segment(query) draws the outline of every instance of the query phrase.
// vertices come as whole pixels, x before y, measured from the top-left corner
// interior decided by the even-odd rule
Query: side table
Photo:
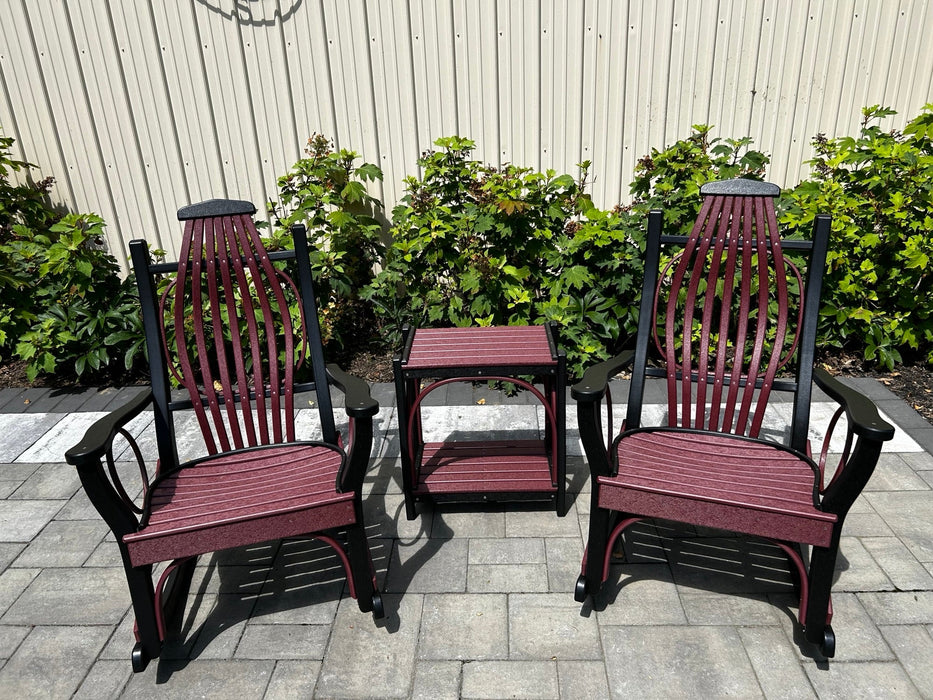
[[[488,501],[553,500],[558,516],[565,515],[566,467],[565,423],[566,407],[566,354],[558,348],[557,323],[551,322],[544,325],[430,329],[403,329],[403,349],[394,360],[404,493],[408,520],[416,518],[416,503],[429,500]],[[422,406],[428,394],[452,382],[473,382],[479,380],[507,381],[529,391],[545,409],[544,439],[472,440],[449,440],[425,443],[423,436]]]

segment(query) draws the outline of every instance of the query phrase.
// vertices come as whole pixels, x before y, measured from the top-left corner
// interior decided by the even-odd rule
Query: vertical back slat
[[[238,244],[233,219],[224,221],[228,250],[239,251],[230,262],[236,279],[236,287],[231,278],[229,290],[239,289],[243,307],[242,312],[242,323],[237,323],[232,345],[237,357],[237,368],[240,397],[249,444],[268,444],[268,436],[265,393],[262,389],[264,382],[262,356],[259,345],[259,332],[253,305],[252,289],[256,282],[249,279],[246,274],[242,259],[249,256],[249,249]],[[257,420],[255,425],[252,419],[251,405],[249,400],[251,389],[255,395]],[[234,295],[228,294],[228,302],[233,309],[237,310]],[[247,353],[250,360],[251,374],[246,372]],[[245,339],[240,329],[244,323],[246,327]]]
[[[295,359],[292,326],[286,298],[276,272],[264,249],[251,219],[241,216],[243,247],[256,251],[256,255],[246,258],[254,279],[265,278],[266,284],[257,286],[257,295],[266,330],[266,339],[269,357],[270,408],[273,432],[272,439],[276,442],[283,441],[282,413],[284,409],[286,423],[285,438],[294,441],[292,391]],[[281,332],[286,360],[283,367],[279,367],[276,337]],[[275,317],[269,295],[271,291],[279,317]],[[285,386],[285,401],[283,406],[281,389]],[[285,373],[284,381],[280,374],[283,369]]]
[[[747,367],[743,373],[748,380],[740,393],[739,409],[733,430],[737,433],[743,433],[747,424],[748,416],[755,392],[755,381],[759,374],[763,354],[765,335],[767,329],[768,297],[769,288],[766,262],[768,257],[766,243],[759,232],[753,231],[756,218],[753,198],[748,198],[745,203],[745,222],[743,226],[743,244],[750,254],[750,265],[746,272],[748,284],[749,310],[753,302],[752,280],[757,277],[756,313],[751,353]]]
[[[773,319],[775,332],[772,349],[766,369],[762,376],[762,383],[757,404],[749,430],[751,436],[757,437],[760,431],[768,401],[777,371],[784,362],[784,348],[786,344],[789,312],[788,271],[780,241],[773,201],[769,199],[760,199],[758,222],[759,239],[765,238],[763,231],[767,231],[771,254],[771,268],[773,272],[777,311]],[[796,335],[792,347],[796,347]],[[802,303],[798,306],[802,311]]]
[[[721,250],[726,250],[726,267],[722,278],[723,298],[720,307],[716,356],[716,362],[714,370],[714,388],[710,403],[710,429],[721,430],[720,415],[727,359],[730,351],[729,346],[732,339],[730,332],[731,316],[730,311],[736,282],[737,266],[737,253],[739,245],[739,237],[731,233],[731,213],[728,219],[724,216],[720,222],[718,237],[723,242]]]
[[[201,215],[206,202],[197,213],[187,215],[177,280],[164,292],[160,307],[163,323],[172,320],[178,355],[178,366],[171,369],[189,393],[209,453],[262,444],[295,440],[294,413],[295,370],[306,345],[305,310],[300,310],[301,326],[293,327],[286,290],[299,296],[298,289],[288,276],[276,269],[265,249],[250,215],[225,211],[243,212],[249,203],[219,201],[220,213]],[[336,442],[332,416],[325,432]],[[301,333],[301,344],[296,346],[294,333]],[[163,326],[163,341],[170,337]],[[207,211],[219,211],[207,205]]]
[[[748,245],[740,222],[742,217],[744,201],[736,199],[736,210],[733,214],[737,221],[732,234],[737,240],[739,248],[736,252],[736,258],[739,263],[738,281],[739,291],[739,304],[738,317],[731,319],[736,328],[733,340],[732,365],[729,375],[729,384],[721,428],[725,432],[731,431],[735,421],[735,414],[742,381],[746,374],[744,370],[745,350],[748,341],[751,285],[750,274],[752,267],[752,248]]]
[[[201,383],[206,385],[203,391],[198,388],[195,369],[190,357],[187,340],[185,336],[186,286],[191,283],[190,297],[193,309],[192,318],[193,333],[196,340],[195,347],[199,357],[205,355],[203,315],[199,311],[203,306],[201,291],[202,252],[204,247],[204,220],[192,220],[186,224],[178,275],[174,288],[174,318],[175,344],[179,356],[180,376],[194,403],[194,408],[208,452],[212,454],[218,452],[207,413],[201,400],[203,394],[215,423],[220,418],[210,373]],[[222,449],[229,450],[229,444],[225,442],[225,434],[218,434]]]
[[[241,254],[245,254],[237,244],[232,222],[228,217],[217,221],[220,235],[217,248],[222,284],[222,302],[226,309],[226,324],[231,338],[229,344],[222,347],[215,346],[219,355],[223,357],[227,355],[227,347],[234,365],[236,392],[233,391],[233,377],[227,378],[228,372],[223,372],[224,394],[232,406],[235,395],[239,395],[240,415],[246,436],[246,444],[257,444],[257,436],[252,414],[250,399],[250,385],[246,372],[246,364],[243,352],[244,345],[240,326],[253,318],[252,309],[252,298],[249,292],[250,286],[242,273]],[[237,417],[234,411],[227,414],[231,416],[231,423]],[[243,443],[239,440],[236,447],[242,447]],[[239,290],[239,305],[235,290]],[[239,431],[235,431],[234,436],[239,437]],[[262,414],[262,409],[257,406],[258,412]]]
[[[218,434],[225,451],[230,449],[230,437],[234,448],[244,447],[235,399],[235,389],[232,385],[224,335],[225,324],[224,320],[222,295],[230,295],[231,289],[222,287],[218,274],[219,265],[218,250],[226,245],[223,232],[223,219],[211,218],[205,220],[205,270],[209,314],[213,339],[213,353],[207,347],[207,337],[203,332],[195,336],[199,346],[199,357],[205,389],[224,407],[229,427],[229,436],[220,415],[215,415],[214,427]],[[216,377],[211,373],[216,362]],[[200,307],[195,305],[195,317]],[[192,282],[196,284],[200,281],[195,278]]]
[[[787,275],[799,277],[799,272],[785,260],[777,227],[773,196],[757,192],[753,195],[734,191],[708,195],[680,254],[675,258],[658,283],[654,305],[655,313],[665,313],[663,344],[655,332],[655,341],[667,365],[668,425],[759,435],[768,401],[778,371],[789,359],[798,341],[795,333],[788,349],[790,298]],[[669,295],[661,305],[662,294]]]
[[[694,255],[706,223],[711,218],[714,205],[713,200],[705,200],[683,252],[679,264],[675,267],[668,299],[666,306],[665,345],[663,351],[669,370],[667,376],[669,426],[675,426],[679,424],[689,425],[691,418],[691,404],[689,400],[681,403],[680,421],[678,421],[678,400],[676,370],[679,366],[683,373],[683,381],[689,382],[689,363],[683,364],[689,356],[690,335],[688,330],[690,322],[685,317],[683,337],[684,347],[678,356],[676,341],[676,325],[673,320],[677,317],[677,304],[682,284]],[[688,386],[687,397],[691,393]]]

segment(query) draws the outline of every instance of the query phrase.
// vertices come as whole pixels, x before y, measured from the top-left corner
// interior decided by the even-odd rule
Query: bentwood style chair
[[[703,185],[702,208],[689,237],[662,235],[662,212],[649,214],[645,272],[635,349],[590,368],[571,392],[578,403],[579,426],[592,478],[592,497],[587,550],[574,595],[579,602],[597,593],[607,578],[614,543],[627,527],[648,517],[731,531],[773,541],[788,555],[800,594],[799,617],[807,641],[818,645],[824,657],[835,655],[830,591],[845,516],[873,472],[883,444],[894,432],[869,400],[813,366],[816,329],[830,223],[829,216],[816,216],[811,240],[780,240],[773,203],[780,190],[776,185],[740,179]],[[812,381],[840,405],[828,431],[844,413],[848,432],[843,454],[835,468],[826,466],[829,437],[815,458],[807,441]],[[609,378],[628,365],[632,372],[625,422],[608,447],[603,435],[602,410]],[[792,392],[792,418],[785,442],[762,439],[762,422],[773,391]],[[644,388],[648,377],[661,377],[666,385],[667,417],[664,426],[643,425]],[[803,276],[790,258],[806,259]]]
[[[65,458],[77,468],[88,497],[111,528],[121,552],[136,621],[137,643],[131,655],[135,672],[160,655],[166,629],[165,617],[176,601],[166,592],[186,590],[197,555],[294,536],[313,536],[334,547],[347,573],[350,591],[362,611],[384,616],[362,518],[361,489],[372,446],[372,417],[379,411],[366,383],[344,373],[334,365],[325,366],[304,226],[293,227],[294,251],[266,253],[252,218],[256,208],[248,201],[213,200],[182,208],[177,215],[186,225],[178,264],[151,264],[146,242],[136,239],[130,245],[142,306],[151,377],[151,390],[95,424]],[[151,403],[159,458],[151,484],[139,449],[123,426]],[[117,434],[129,441],[140,464],[143,485],[141,509],[130,499],[115,467],[112,445]],[[193,408],[207,449],[205,455],[180,464],[175,438],[175,413]],[[307,440],[296,434],[295,407],[297,392],[312,392],[321,428],[321,440]],[[329,387],[330,383],[344,391],[350,429],[347,442],[337,433]],[[183,388],[184,399],[171,396],[169,372]],[[171,562],[154,585],[153,564]],[[279,267],[288,264],[297,268],[297,285]]]

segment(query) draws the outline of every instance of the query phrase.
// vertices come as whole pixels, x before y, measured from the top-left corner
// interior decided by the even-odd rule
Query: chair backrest
[[[790,442],[796,449],[805,449],[819,296],[829,230],[829,217],[816,217],[812,240],[781,240],[773,204],[781,189],[772,184],[741,179],[706,184],[701,188],[702,206],[689,237],[662,235],[661,212],[650,214],[645,276],[633,376],[634,401],[630,400],[626,425],[639,426],[645,376],[663,376],[667,382],[668,426],[724,432],[758,437],[771,392],[776,389],[796,392]],[[679,246],[664,264],[661,246]],[[650,350],[656,351],[660,367],[648,366]],[[804,262],[806,270],[805,281],[792,257]]]
[[[316,390],[324,441],[335,444],[337,439],[323,363],[323,354],[304,227],[293,227],[295,250],[268,253],[264,247],[252,217],[256,210],[252,203],[233,200],[211,200],[179,209],[178,218],[185,223],[179,262],[153,265],[145,241],[132,241],[130,246],[140,294],[154,393],[161,468],[177,463],[171,412],[183,408],[194,408],[209,455],[246,447],[295,441],[295,391]],[[276,261],[294,259],[299,285],[276,265]],[[171,400],[169,373],[186,390],[187,398]],[[310,363],[309,382],[297,383],[295,374]]]

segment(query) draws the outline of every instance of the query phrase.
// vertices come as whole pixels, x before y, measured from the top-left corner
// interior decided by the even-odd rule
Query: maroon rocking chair
[[[178,216],[185,224],[181,258],[177,264],[151,264],[146,242],[136,239],[130,245],[141,301],[153,389],[90,427],[83,440],[65,454],[68,462],[76,466],[88,497],[111,528],[121,552],[135,616],[137,641],[131,657],[135,672],[160,655],[168,614],[187,585],[197,555],[294,536],[314,536],[334,547],[347,573],[350,592],[362,611],[385,616],[362,519],[361,489],[372,446],[372,417],[379,411],[366,383],[344,373],[334,365],[325,366],[304,226],[293,227],[294,251],[266,252],[251,217],[257,211],[249,201],[212,200],[180,209]],[[128,496],[115,467],[111,445],[118,434],[129,441],[139,461],[144,486],[141,509]],[[150,484],[140,451],[123,426],[152,403],[159,460]],[[181,409],[194,409],[208,455],[179,464],[173,415]],[[322,437],[316,441],[299,439],[295,426],[296,392],[308,392],[317,408]],[[329,383],[343,390],[350,429],[346,445],[335,428]],[[184,399],[170,392],[169,371],[184,388]],[[296,267],[298,286],[278,267],[289,264]],[[171,562],[154,585],[153,564]],[[171,280],[160,294],[156,287],[163,274]],[[177,349],[177,367],[166,347]]]
[[[800,597],[799,615],[806,641],[817,644],[825,658],[835,655],[830,594],[844,517],[872,474],[884,442],[893,436],[893,428],[880,418],[872,402],[813,366],[819,301],[830,226],[829,216],[816,216],[812,240],[780,240],[773,203],[780,190],[776,185],[739,179],[703,185],[701,211],[689,237],[662,235],[662,212],[649,214],[645,269],[636,348],[590,368],[571,391],[578,404],[578,423],[592,478],[588,544],[575,592],[577,602],[597,593],[607,578],[613,547],[627,526],[651,517],[773,540],[787,554]],[[828,437],[819,456],[810,456],[808,431],[812,381],[840,405],[828,431],[844,413],[848,430],[846,446],[835,470],[826,468]],[[609,379],[628,365],[632,372],[625,422],[608,448],[603,433],[603,407]],[[774,391],[793,392],[792,420],[786,445],[759,436],[769,399]],[[667,424],[656,428],[642,425],[643,399],[647,377],[663,377],[667,391]],[[662,246],[676,246],[669,254],[670,263],[661,270]],[[793,257],[806,259],[806,280],[791,261]]]

